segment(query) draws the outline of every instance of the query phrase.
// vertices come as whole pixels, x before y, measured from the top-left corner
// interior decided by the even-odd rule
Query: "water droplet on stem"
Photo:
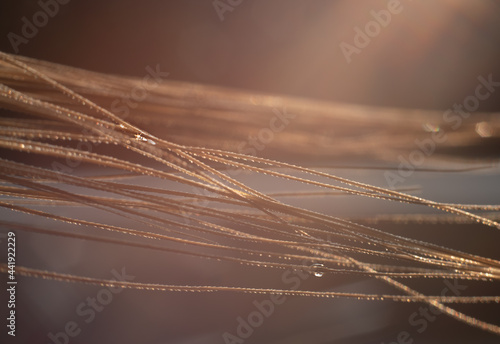
[[[319,269],[324,267],[324,265],[320,263],[316,263],[312,265],[311,266],[312,272],[315,277],[322,277],[324,274],[324,272],[319,270]]]

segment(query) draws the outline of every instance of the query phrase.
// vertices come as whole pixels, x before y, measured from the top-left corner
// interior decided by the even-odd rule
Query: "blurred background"
[[[349,64],[339,46],[343,42],[354,46],[355,28],[363,29],[373,19],[372,11],[388,10],[387,1],[241,0],[232,0],[233,7],[228,0],[140,1],[86,1],[72,0],[60,6],[58,10],[28,43],[20,43],[16,52],[7,38],[9,31],[22,36],[23,16],[29,19],[41,9],[37,1],[4,0],[1,4],[1,50],[100,72],[141,77],[145,75],[145,66],[160,64],[172,79],[272,93],[362,104],[412,108],[445,109],[469,95],[475,86],[479,75],[498,74],[500,53],[499,35],[500,29],[500,2],[487,0],[470,2],[465,0],[419,1],[400,0],[397,14],[392,14],[389,23],[358,53],[353,53]],[[482,103],[480,111],[498,110],[499,97],[492,97]],[[213,3],[227,5],[221,9]]]
[[[144,77],[147,66],[160,66],[160,71],[170,72],[169,79],[275,94],[366,105],[444,111],[474,92],[479,76],[493,74],[493,80],[500,80],[500,2],[484,0],[401,1],[386,25],[353,54],[346,57],[341,47],[342,42],[354,47],[358,28],[363,32],[376,13],[388,10],[388,1],[245,0],[95,1],[72,0],[55,6],[53,0],[25,1],[3,0],[0,6],[0,50],[103,73]],[[87,324],[75,309],[89,297],[95,297],[104,288],[23,278],[18,291],[18,337],[8,343],[53,343],[48,335],[60,333],[69,321],[76,321],[82,331],[70,343],[108,342],[157,344],[164,343],[224,343],[223,333],[237,334],[238,317],[246,319],[256,308],[253,302],[269,299],[253,295],[160,293],[126,290],[114,295],[112,301]],[[441,315],[426,321],[427,326],[410,324],[409,319],[422,305],[344,300],[290,298],[259,326],[244,343],[393,343],[406,336],[409,343],[473,342],[496,343],[499,338]],[[157,283],[214,284],[284,287],[281,273],[218,262],[205,262],[189,257],[87,242],[18,233],[18,264],[103,278],[113,278],[112,270],[121,271],[122,267],[137,281]],[[459,176],[416,174],[411,180],[430,192],[422,196],[452,202],[498,202],[498,169],[488,172]],[[444,246],[457,237],[467,238],[475,252],[498,260],[497,235],[490,229],[472,225],[452,226],[428,225],[417,234],[422,240],[431,235]],[[375,281],[341,277],[309,278],[302,282],[300,288],[326,290],[335,284],[338,291],[385,292],[383,285]],[[457,307],[486,321],[498,322],[498,305],[472,305]],[[435,187],[471,184],[473,193],[439,195]],[[349,171],[344,174],[354,179],[380,184],[383,174]],[[478,111],[500,111],[498,90],[480,104]],[[438,294],[445,286],[441,280],[427,292]],[[41,25],[33,32],[23,27],[38,20]],[[409,226],[399,233],[416,235]],[[480,230],[477,237],[468,237],[471,230]],[[474,293],[475,283],[469,283],[469,292]],[[400,230],[387,225],[384,229],[396,232]],[[488,295],[499,291],[482,289]],[[2,211],[3,218],[13,213]]]

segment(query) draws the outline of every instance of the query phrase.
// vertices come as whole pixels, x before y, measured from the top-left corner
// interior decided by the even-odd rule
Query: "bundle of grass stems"
[[[15,273],[20,276],[125,288],[171,292],[222,292],[333,298],[425,303],[457,320],[489,332],[500,334],[500,327],[455,310],[456,303],[499,303],[500,295],[437,295],[421,292],[405,283],[411,279],[456,279],[488,284],[500,280],[500,261],[377,229],[362,215],[358,221],[294,205],[289,200],[314,196],[326,199],[342,195],[425,209],[431,208],[439,213],[418,217],[422,226],[428,221],[467,222],[480,224],[482,230],[499,230],[498,205],[483,205],[443,203],[408,194],[409,190],[371,185],[337,176],[334,171],[359,162],[396,173],[396,157],[414,148],[415,139],[428,137],[430,131],[441,130],[449,134],[438,147],[443,152],[475,143],[478,125],[488,125],[490,140],[499,139],[500,114],[477,113],[452,130],[439,111],[382,108],[322,102],[291,97],[280,97],[165,80],[146,90],[142,79],[101,74],[0,52],[0,147],[1,206],[13,212],[13,218],[40,217],[64,224],[59,231],[35,222],[1,220],[3,229],[44,234],[75,240],[87,240],[172,253],[267,270],[300,270],[318,276],[341,274],[379,280],[391,287],[394,293],[374,294],[339,292],[332,290],[295,290],[239,285],[170,285],[144,281],[122,282],[17,265]],[[281,129],[262,131],[269,139],[245,146],[246,139],[268,127],[274,118],[281,118]],[[96,218],[58,211],[59,207],[72,207],[109,215]],[[130,99],[134,92],[141,94],[118,112],[109,107],[114,101]],[[288,185],[284,192],[274,193],[267,190],[276,180]],[[389,221],[408,221],[419,215],[410,213],[387,217]],[[103,235],[88,235],[82,228],[92,228]],[[428,159],[439,162],[438,148]],[[252,156],[241,148],[255,148]],[[0,271],[7,274],[7,264],[1,264]]]

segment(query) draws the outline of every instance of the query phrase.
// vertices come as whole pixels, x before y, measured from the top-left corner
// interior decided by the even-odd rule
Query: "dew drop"
[[[324,267],[324,265],[319,263],[314,263],[316,264],[311,265],[311,268],[315,277],[321,277],[325,274],[324,273],[323,271],[319,271],[318,269]]]
[[[147,142],[148,140],[141,135],[140,134],[136,134],[135,137],[136,140],[138,141],[142,141]]]

